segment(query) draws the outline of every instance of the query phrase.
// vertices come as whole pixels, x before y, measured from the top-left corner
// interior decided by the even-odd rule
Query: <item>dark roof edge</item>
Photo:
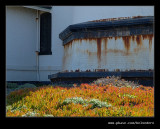
[[[38,7],[48,9],[52,9],[52,6],[36,6]]]
[[[51,11],[52,7],[50,6],[23,6],[23,7],[32,9],[39,10],[51,13]]]
[[[119,20],[111,21],[94,22],[91,21],[77,24],[74,24],[69,26],[63,31],[59,34],[59,38],[62,40],[66,39],[66,38],[72,34],[72,32],[75,32],[81,30],[88,30],[95,29],[99,30],[104,28],[125,26],[137,25],[146,24],[153,24],[154,22],[154,16],[146,16],[148,17],[144,17],[132,19],[133,18]]]
[[[85,77],[86,78],[101,77],[111,76],[115,75],[113,76],[129,77],[139,77],[139,78],[143,77],[147,78],[145,77],[153,78],[153,73],[154,71],[152,70],[140,71],[136,70],[138,71],[123,71],[119,72],[115,71],[101,72],[67,72],[61,73],[61,72],[54,74],[48,75],[48,79],[63,78],[78,78],[82,77],[81,78]]]

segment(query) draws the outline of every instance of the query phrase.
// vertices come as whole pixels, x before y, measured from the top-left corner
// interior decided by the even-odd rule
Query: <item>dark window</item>
[[[43,13],[42,15],[41,13],[40,20],[40,53],[38,54],[43,55],[50,55],[52,54],[51,49],[51,14],[49,13]]]

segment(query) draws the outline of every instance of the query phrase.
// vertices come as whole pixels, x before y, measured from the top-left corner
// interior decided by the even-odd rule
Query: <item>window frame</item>
[[[40,45],[39,51],[39,55],[52,55],[52,17],[51,13],[47,12],[40,14],[40,23],[39,27],[40,29],[39,34],[40,36],[39,41],[40,39],[40,44],[39,47]],[[45,47],[46,43],[43,43],[43,46],[42,44],[43,41],[41,41],[45,39],[42,39],[42,35],[46,32],[41,32],[45,30],[42,29],[42,25],[43,25],[41,22],[42,18],[47,18],[43,15],[46,15],[47,13],[50,17],[50,31],[49,29],[50,33],[50,38],[49,36],[50,39],[49,40],[50,42],[46,45],[48,45],[49,46],[45,48],[48,50],[44,51],[43,52],[42,45],[43,47],[44,45]]]

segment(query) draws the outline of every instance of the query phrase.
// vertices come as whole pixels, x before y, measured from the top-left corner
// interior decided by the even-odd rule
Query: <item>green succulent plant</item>
[[[76,104],[80,103],[78,104],[83,104],[84,106],[84,107],[89,105],[87,104],[92,104],[92,108],[91,106],[92,109],[98,107],[98,108],[105,107],[109,107],[113,105],[106,103],[108,102],[103,102],[97,99],[92,99],[90,100],[84,99],[80,97],[74,97],[72,98],[67,98],[63,101],[62,105],[66,105],[72,103]]]

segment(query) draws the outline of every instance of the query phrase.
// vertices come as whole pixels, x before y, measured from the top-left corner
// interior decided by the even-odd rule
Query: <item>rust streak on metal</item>
[[[149,41],[149,47],[151,50],[152,42],[153,34],[149,34],[151,35],[148,35]]]
[[[143,40],[148,39],[149,41],[149,47],[151,50],[152,42],[153,34],[150,34],[146,35],[142,35],[143,39]]]
[[[102,22],[113,21],[125,19],[133,19],[145,17],[147,16],[133,16],[131,17],[122,17],[112,18],[102,19],[90,21],[91,22]]]
[[[116,41],[118,37],[115,37],[115,39]]]
[[[70,42],[64,45],[64,50],[63,63],[63,69],[65,65],[68,57],[69,55],[69,49],[72,48],[72,42],[74,41],[70,41]]]
[[[119,72],[120,70],[121,69],[116,69],[113,71]]]
[[[66,56],[64,56],[63,59],[63,68],[64,70],[64,66],[66,63]]]
[[[72,49],[72,42],[74,41],[70,41],[70,42],[64,45],[64,48],[68,49],[70,46]]]
[[[144,40],[148,38],[148,35],[142,35],[143,39]]]
[[[105,56],[107,53],[107,47],[108,39],[106,38],[104,38],[104,42],[105,52]]]
[[[135,41],[135,37],[136,36],[132,35],[132,41]]]
[[[64,45],[64,49],[68,49],[69,44],[68,46],[68,44],[70,43]]]
[[[72,48],[72,40],[70,43],[70,47]]]
[[[95,69],[96,72],[105,72],[105,69]]]
[[[108,49],[108,52],[113,53],[124,53],[124,51],[123,50],[113,49]]]
[[[86,53],[90,56],[93,54],[88,50],[86,50]]]
[[[76,72],[80,72],[80,70],[78,69],[76,70],[74,71]]]
[[[132,36],[123,36],[122,38],[124,42],[125,48],[127,50],[127,54],[130,48],[131,38],[131,37]]]
[[[82,39],[74,39],[75,42],[79,42],[81,44],[82,43]]]
[[[142,18],[146,16],[132,16],[132,19],[138,18]]]
[[[116,42],[117,39],[120,39],[120,37],[116,36],[114,37]]]
[[[137,45],[141,46],[142,44],[142,35],[137,35],[136,38]]]
[[[107,55],[107,50],[108,38],[104,38],[103,41],[104,39],[104,53],[105,59],[104,57],[105,66],[107,63],[107,59],[106,61]]]
[[[89,38],[89,42],[92,43],[93,39],[94,38]]]
[[[101,38],[97,38],[97,53],[98,63],[98,67],[102,67],[100,66],[101,60]]]
[[[87,69],[85,72],[90,72],[92,71]]]
[[[62,70],[62,73],[69,72],[68,70],[64,70],[63,72]]]

